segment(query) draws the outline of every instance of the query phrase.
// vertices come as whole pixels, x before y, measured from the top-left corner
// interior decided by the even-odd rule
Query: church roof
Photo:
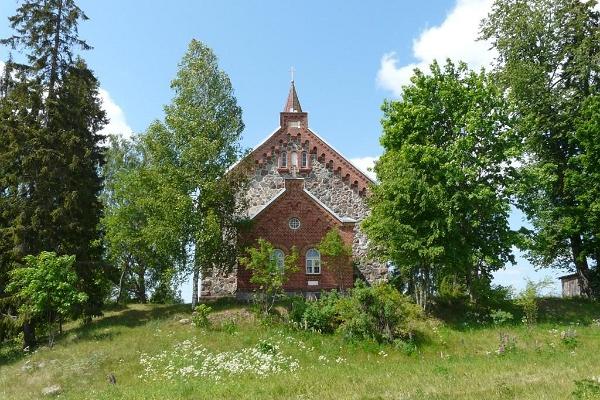
[[[288,96],[284,108],[283,112],[302,112],[302,110],[297,94],[295,87],[294,81],[292,80]]]
[[[345,157],[324,139],[308,126],[308,114],[302,111],[296,90],[294,81],[292,81],[286,104],[286,110],[280,113],[280,125],[252,150],[245,158],[252,157],[257,165],[262,165],[278,155],[288,141],[294,140],[308,148],[309,153],[329,169],[340,177],[349,185],[362,195],[366,193],[368,186],[377,183]],[[242,160],[238,160],[230,169],[235,168]],[[296,125],[292,126],[293,121]]]

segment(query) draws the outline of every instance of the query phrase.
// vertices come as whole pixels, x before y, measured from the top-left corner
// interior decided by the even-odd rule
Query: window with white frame
[[[278,268],[282,271],[284,270],[284,262],[285,256],[284,252],[280,249],[274,249],[272,253],[271,258],[273,261],[274,259],[276,263]]]
[[[308,155],[306,151],[304,151],[302,152],[301,161],[301,167],[304,168],[308,168]]]
[[[280,155],[279,166],[281,168],[287,168],[287,153],[286,151],[282,151]]]
[[[297,151],[296,153],[295,151],[291,153],[291,164],[292,168],[297,168],[298,166],[298,158]]]
[[[295,230],[299,229],[301,224],[299,219],[295,217],[293,217],[289,219],[288,224],[289,228],[293,230]]]
[[[306,274],[321,274],[321,259],[320,252],[313,248],[312,248],[307,251],[306,256]]]

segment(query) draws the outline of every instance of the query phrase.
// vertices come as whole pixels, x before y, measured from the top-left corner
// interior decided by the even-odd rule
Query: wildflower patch
[[[144,353],[140,355],[140,363],[144,369],[139,378],[147,381],[206,378],[217,381],[229,376],[250,375],[258,377],[267,377],[279,373],[296,371],[299,367],[299,362],[294,358],[283,354],[280,350],[278,344],[262,340],[257,345],[236,351],[212,352],[205,347],[190,340],[186,340],[175,344],[171,350],[166,350],[154,355],[149,355]]]

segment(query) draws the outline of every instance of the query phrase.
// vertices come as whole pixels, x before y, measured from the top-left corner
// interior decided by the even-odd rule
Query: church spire
[[[286,112],[302,112],[302,110],[296,91],[294,83],[293,76],[292,77],[291,85],[290,89],[285,106],[283,111]]]

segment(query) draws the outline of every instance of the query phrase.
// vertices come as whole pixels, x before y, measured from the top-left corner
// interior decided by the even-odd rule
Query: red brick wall
[[[337,276],[324,265],[322,256],[321,273],[316,275],[306,274],[305,256],[308,249],[317,247],[322,238],[330,229],[337,227],[340,231],[343,239],[348,245],[352,245],[354,230],[354,224],[341,222],[320,205],[304,191],[304,179],[287,179],[286,184],[286,191],[273,203],[254,218],[251,230],[242,237],[242,244],[254,244],[258,238],[266,239],[276,247],[282,249],[287,256],[294,245],[299,253],[299,271],[293,274],[284,287],[286,291],[314,291],[338,288]],[[237,291],[248,292],[255,288],[249,283],[250,273],[241,266],[238,268],[237,285]],[[353,283],[353,271],[350,261],[343,275],[343,288],[351,287]],[[295,230],[290,229],[288,223],[291,217],[297,217],[301,223],[300,229]],[[319,281],[318,286],[308,286],[308,281]]]

